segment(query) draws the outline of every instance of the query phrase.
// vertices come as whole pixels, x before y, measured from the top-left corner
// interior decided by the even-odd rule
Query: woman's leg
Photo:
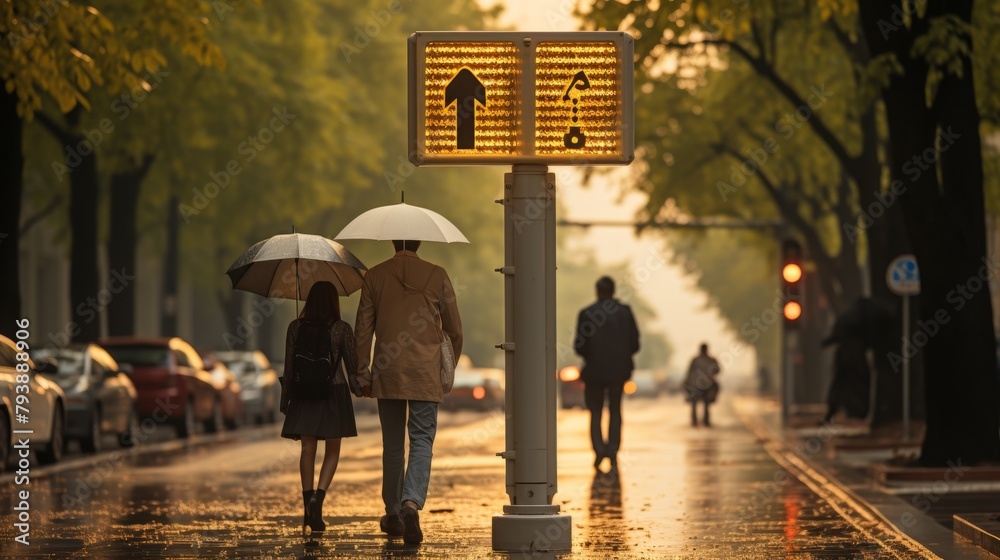
[[[326,439],[325,451],[318,484],[317,489],[327,491],[332,481],[338,465],[341,448],[341,438]]]
[[[303,436],[301,439],[300,472],[304,506],[303,529],[305,533],[307,526],[315,525],[310,512],[309,505],[314,495],[313,484],[315,465],[315,458],[317,447],[317,441],[315,437]]]
[[[302,489],[304,491],[314,490],[313,484],[315,469],[315,460],[317,448],[317,438],[304,435],[301,439],[300,470]]]

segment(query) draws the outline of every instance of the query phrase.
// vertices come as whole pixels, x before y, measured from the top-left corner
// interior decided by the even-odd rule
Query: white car
[[[66,406],[64,392],[59,386],[36,371],[34,362],[29,359],[25,362],[18,360],[17,354],[22,352],[11,339],[0,334],[0,472],[7,467],[16,439],[29,438],[29,446],[42,464],[53,464],[61,458],[65,447]],[[18,363],[28,363],[27,392],[18,392],[19,381],[17,367]],[[17,409],[17,395],[27,395],[27,403]],[[30,434],[14,434],[13,430],[31,430]],[[30,349],[22,343],[24,354]]]
[[[258,351],[221,351],[214,353],[236,376],[242,388],[241,395],[246,421],[259,424],[277,422],[281,389],[276,370],[263,352]]]

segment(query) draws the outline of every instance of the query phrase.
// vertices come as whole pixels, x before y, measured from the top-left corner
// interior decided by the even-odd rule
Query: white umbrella
[[[439,214],[426,208],[401,203],[394,205],[379,207],[365,212],[354,219],[334,238],[338,240],[351,239],[428,241],[451,243],[455,242],[468,243],[469,241],[455,225]]]

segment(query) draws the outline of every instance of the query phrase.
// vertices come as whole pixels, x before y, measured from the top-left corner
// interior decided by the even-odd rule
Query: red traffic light
[[[790,283],[794,283],[800,281],[803,274],[801,266],[796,263],[788,263],[784,265],[781,273],[784,281]]]
[[[804,300],[804,275],[802,246],[795,240],[790,238],[784,240],[782,244],[782,261],[780,273],[785,300],[782,312],[785,325],[791,327],[797,327],[802,319]]]
[[[785,303],[783,310],[783,314],[784,318],[788,321],[793,321],[798,320],[802,313],[802,307],[798,302],[794,301],[789,301]]]

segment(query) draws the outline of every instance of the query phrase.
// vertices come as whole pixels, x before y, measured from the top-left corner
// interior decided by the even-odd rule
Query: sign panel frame
[[[501,32],[449,31],[445,32],[416,32],[408,38],[408,160],[417,166],[450,165],[487,165],[532,164],[585,166],[600,165],[628,165],[634,158],[634,40],[628,33],[615,31],[573,32]],[[454,43],[484,43],[513,44],[519,53],[519,109],[520,127],[516,127],[519,142],[518,153],[509,154],[459,153],[438,154],[428,153],[425,118],[427,109],[426,89],[426,54],[428,44],[437,42]],[[613,43],[617,54],[616,67],[620,77],[619,87],[621,143],[617,153],[590,154],[584,153],[536,154],[536,58],[539,45],[544,43]]]

